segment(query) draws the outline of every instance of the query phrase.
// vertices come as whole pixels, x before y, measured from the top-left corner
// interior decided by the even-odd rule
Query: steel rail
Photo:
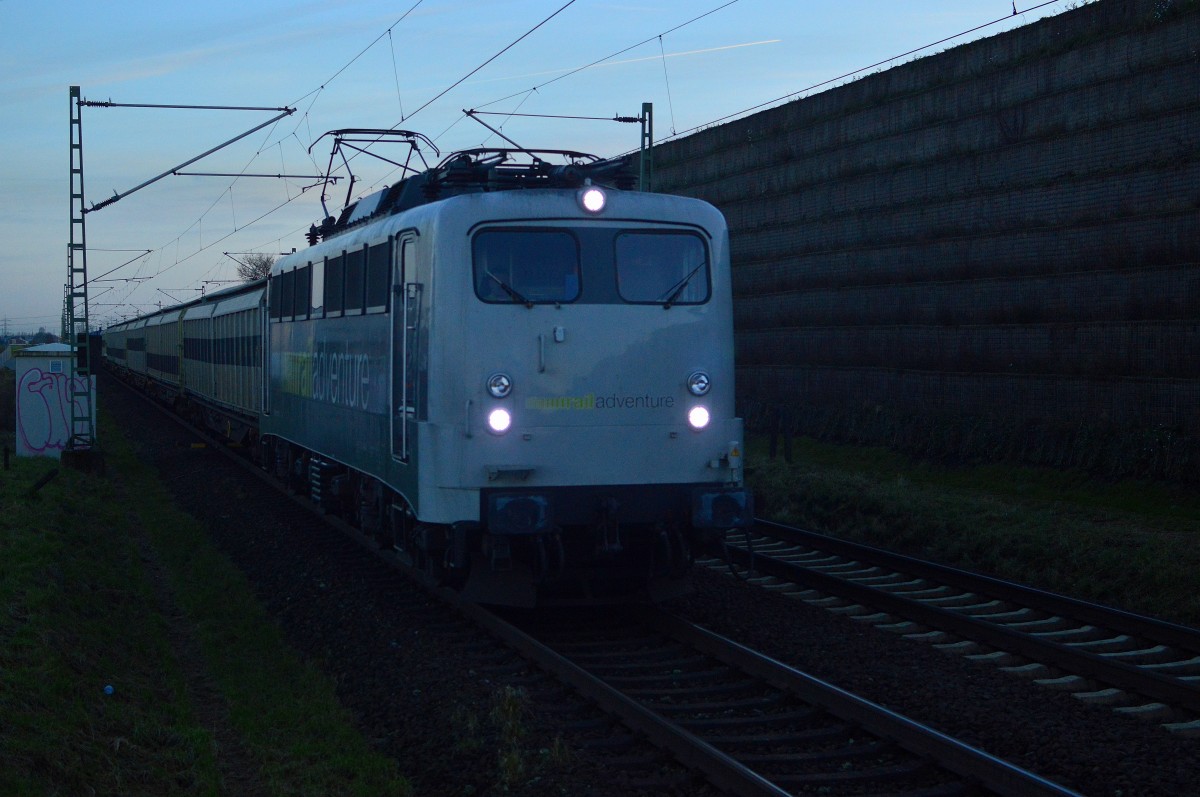
[[[527,634],[476,604],[468,602],[449,588],[432,586],[391,552],[380,550],[375,540],[338,518],[327,515],[314,503],[288,491],[269,474],[238,455],[207,430],[199,428],[109,373],[111,379],[151,405],[223,456],[244,467],[260,480],[283,493],[292,503],[319,517],[417,586],[436,596],[462,615],[528,659],[560,679],[632,728],[657,741],[683,764],[703,773],[715,785],[741,797],[789,797],[790,793],[781,789],[740,763],[609,686]]]
[[[1072,617],[1128,634],[1139,636],[1153,635],[1156,640],[1200,653],[1200,630],[1110,607],[1073,598],[874,547],[756,518],[757,525],[770,530],[773,535],[786,540],[849,556],[869,556],[873,562],[888,564],[911,574],[936,579],[946,584],[974,590],[984,585],[989,593],[998,598],[1022,602],[1051,612],[1068,614]]]
[[[980,618],[865,585],[731,545],[719,554],[745,567],[893,613],[919,623],[1066,669],[1174,706],[1200,712],[1200,689],[1180,680],[1132,664],[1029,635]],[[879,549],[759,520],[759,526],[770,529],[769,536],[851,558],[857,561],[892,568],[900,572],[1045,611],[1133,636],[1152,639],[1186,649],[1200,650],[1200,634],[1190,629],[1069,598]]]
[[[1016,797],[1064,797],[1078,793],[946,735],[906,717],[728,639],[655,608],[641,617],[648,625],[744,672],[760,679],[809,703],[819,705],[834,715],[859,725],[876,735],[890,740],[912,753],[935,761],[941,766],[964,777],[981,783],[998,794]]]
[[[559,678],[606,710],[617,716],[630,727],[645,734],[653,741],[671,752],[680,762],[701,772],[715,785],[741,797],[787,797],[791,793],[779,788],[730,756],[643,706],[635,700],[608,685],[539,641],[477,605],[464,601],[450,590],[441,589],[437,592],[465,615],[542,668]]]
[[[712,784],[740,797],[786,797],[791,794],[740,762],[599,679],[523,631],[448,588],[431,586],[390,552],[380,550],[375,540],[342,520],[324,514],[315,504],[284,490],[277,480],[228,448],[206,430],[198,428],[120,380],[115,380],[230,460],[237,462],[265,483],[283,492],[293,503],[320,517],[408,580],[443,600],[461,614],[543,669],[552,674],[672,754],[682,764],[704,774]],[[935,761],[948,771],[980,783],[1003,797],[1077,797],[1081,795],[929,728],[715,634],[655,609],[643,613],[647,625],[765,682],[886,739],[916,755]]]

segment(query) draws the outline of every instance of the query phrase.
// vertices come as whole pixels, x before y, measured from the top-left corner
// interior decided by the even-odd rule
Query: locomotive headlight
[[[709,375],[703,371],[695,371],[687,378],[687,387],[690,393],[696,396],[702,396],[708,393],[711,386],[711,381]]]
[[[594,186],[587,186],[578,193],[578,200],[583,209],[590,213],[598,213],[602,211],[606,204],[606,196],[603,190]]]
[[[489,394],[493,397],[499,399],[507,397],[510,393],[512,389],[512,379],[507,374],[501,373],[495,373],[488,378],[486,383]]]
[[[698,431],[704,429],[708,424],[710,420],[710,415],[708,410],[702,406],[695,406],[688,413],[688,422],[693,429]]]
[[[499,408],[492,411],[488,416],[488,427],[491,432],[495,434],[504,434],[511,426],[512,419],[510,414],[506,409]]]

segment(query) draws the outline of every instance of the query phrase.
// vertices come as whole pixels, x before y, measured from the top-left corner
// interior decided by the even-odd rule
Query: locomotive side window
[[[302,320],[308,317],[310,304],[311,284],[311,268],[307,266],[295,269],[295,282],[294,315],[296,320]]]
[[[276,321],[280,320],[282,313],[282,274],[276,274],[270,278],[269,313],[270,318]]]
[[[482,230],[473,240],[474,283],[477,296],[487,303],[519,303],[523,304],[572,302],[580,297],[580,248],[575,236],[564,230],[505,230]]]
[[[326,258],[325,268],[324,295],[326,316],[335,317],[342,315],[343,305],[343,260],[341,255]]]
[[[345,279],[344,310],[346,315],[357,315],[362,313],[364,297],[364,271],[365,249],[360,248],[346,252],[345,257]]]
[[[286,271],[281,274],[281,288],[280,292],[281,320],[291,320],[293,313],[293,306],[295,291],[295,271]]]
[[[391,269],[391,254],[390,241],[370,246],[367,255],[366,286],[366,313],[380,313],[387,312]]]
[[[618,293],[625,302],[636,303],[677,304],[700,304],[709,300],[710,288],[707,253],[704,241],[696,234],[673,232],[626,232],[618,235],[615,240],[616,273]]]
[[[322,260],[311,264],[311,289],[310,306],[311,318],[321,318],[324,314],[325,264]]]

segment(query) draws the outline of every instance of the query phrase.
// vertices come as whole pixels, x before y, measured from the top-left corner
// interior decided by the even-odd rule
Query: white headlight
[[[696,406],[689,411],[688,416],[688,421],[693,429],[698,430],[705,428],[708,424],[710,420],[710,415],[707,409],[702,406]]]
[[[511,425],[511,415],[506,409],[494,409],[488,416],[488,424],[490,431],[496,434],[501,434],[507,431]]]
[[[501,373],[495,373],[489,377],[486,384],[489,394],[495,398],[504,398],[510,394],[512,387],[512,380],[507,374]]]
[[[587,211],[591,213],[598,213],[604,209],[606,202],[606,195],[601,189],[590,185],[579,192],[579,201],[582,207]]]
[[[711,386],[711,381],[709,375],[703,371],[695,371],[687,378],[687,385],[689,392],[696,396],[703,396],[708,392]]]

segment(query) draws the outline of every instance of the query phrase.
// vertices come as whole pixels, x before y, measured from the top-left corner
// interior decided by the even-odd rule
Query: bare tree
[[[252,253],[245,256],[243,260],[239,260],[236,269],[239,278],[247,283],[270,276],[272,266],[276,260],[276,256],[262,253]]]

